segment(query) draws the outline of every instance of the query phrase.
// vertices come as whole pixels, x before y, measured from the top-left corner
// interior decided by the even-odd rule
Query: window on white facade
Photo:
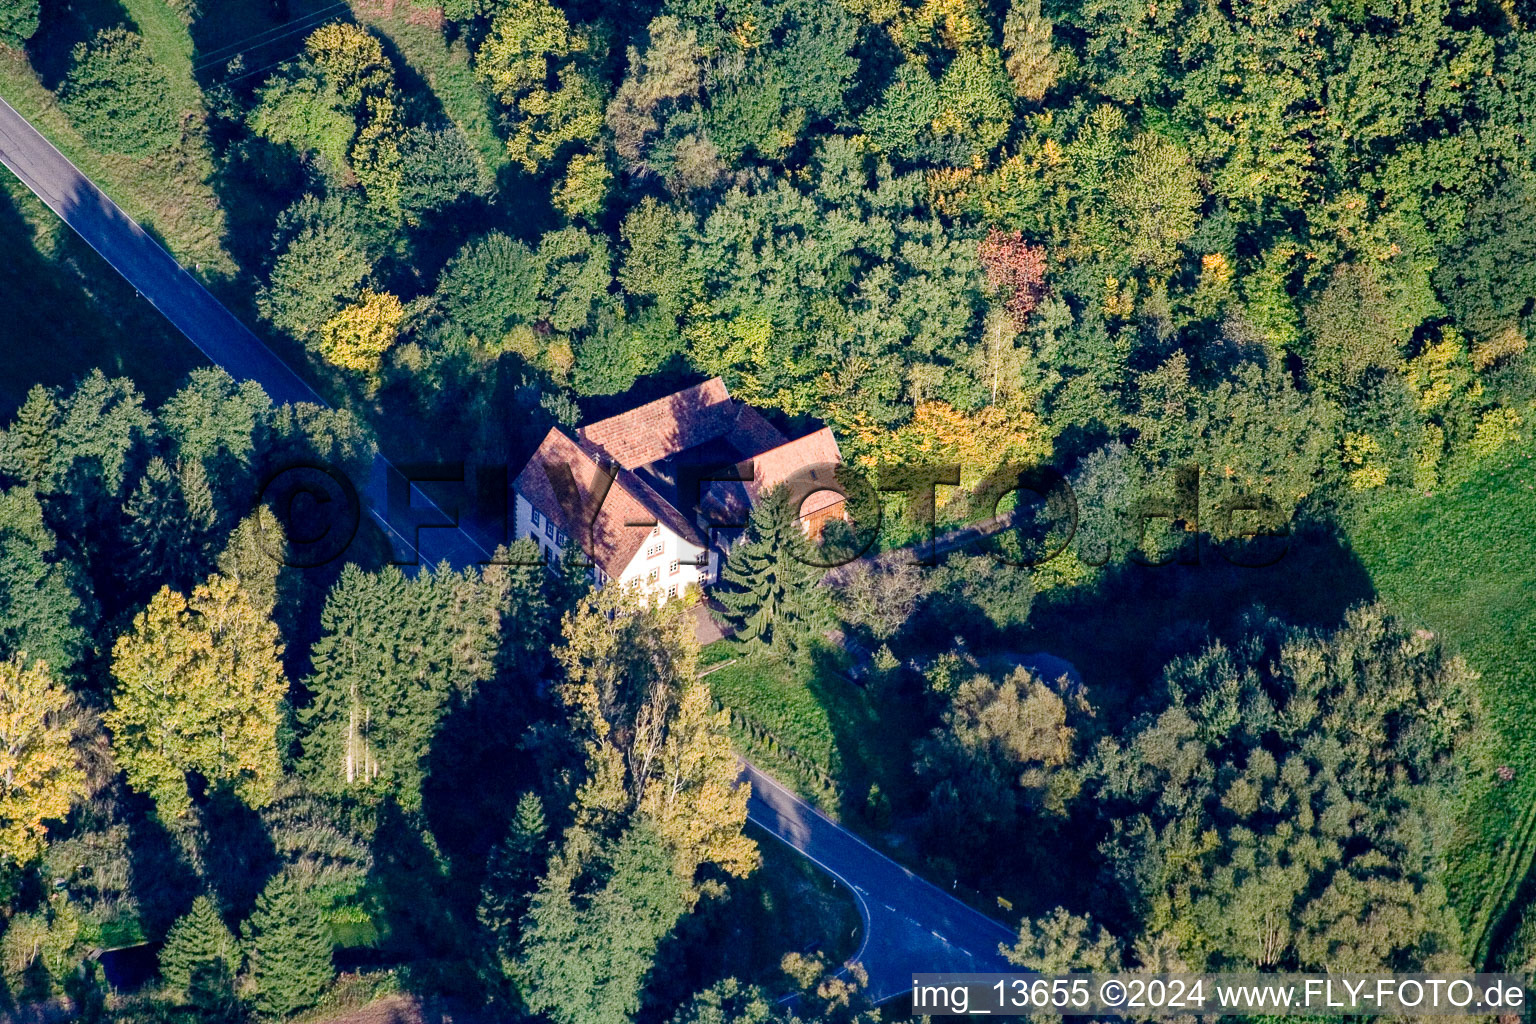
[[[661,533],[659,523],[653,530],[651,536],[655,537],[659,537]]]
[[[669,598],[676,598],[678,595],[678,586],[674,584],[669,587],[667,592]]]
[[[676,574],[679,570],[679,561],[675,559],[669,563],[669,574]]]
[[[653,568],[647,573],[647,583],[654,583],[658,581],[659,577],[659,569]]]
[[[662,553],[663,549],[663,544],[656,544],[651,546],[647,550],[647,557],[654,557]]]
[[[557,530],[552,520],[546,518],[544,521],[544,531],[546,536],[552,539],[556,536]]]
[[[540,528],[542,524],[542,518],[540,512],[534,507],[531,511],[531,522],[534,529]]]

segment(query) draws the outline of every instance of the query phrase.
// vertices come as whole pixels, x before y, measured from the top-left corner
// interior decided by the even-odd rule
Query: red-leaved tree
[[[1045,292],[1046,255],[1044,247],[1028,244],[1017,230],[1010,234],[993,228],[979,244],[978,254],[991,286],[1005,293],[1004,305],[1017,327],[1021,329]]]

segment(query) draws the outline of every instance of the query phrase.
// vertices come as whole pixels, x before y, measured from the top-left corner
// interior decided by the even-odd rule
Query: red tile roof
[[[754,458],[754,481],[749,485],[753,503],[763,493],[789,480],[796,472],[808,467],[837,465],[841,462],[840,451],[830,428],[824,427],[817,431],[764,452]],[[804,518],[844,500],[841,494],[832,490],[817,490],[806,495],[798,514]],[[812,470],[817,477],[827,477],[826,483],[830,487],[835,484],[829,469]]]
[[[628,469],[635,469],[724,434],[729,430],[737,412],[737,404],[731,400],[723,381],[717,377],[680,392],[656,400],[615,416],[586,425],[576,432],[580,439]]]
[[[697,535],[687,522],[632,473],[610,464],[606,471],[591,454],[556,428],[552,428],[513,484],[515,489],[584,550],[609,577],[620,576],[650,533],[647,524],[666,519],[671,527],[689,538]],[[672,515],[662,516],[647,505],[659,506]],[[654,499],[643,503],[637,492]]]
[[[703,547],[707,542],[688,515],[676,508],[633,471],[721,437],[739,452],[752,453],[755,479],[748,487],[752,499],[807,465],[840,462],[840,453],[829,427],[791,442],[753,408],[731,398],[719,377],[579,429],[574,439],[552,428],[514,482],[515,489],[583,548],[608,577],[620,577],[649,535],[645,524],[660,522],[690,543]],[[843,499],[833,492],[816,492],[800,511],[809,516]],[[600,506],[597,497],[607,489]]]

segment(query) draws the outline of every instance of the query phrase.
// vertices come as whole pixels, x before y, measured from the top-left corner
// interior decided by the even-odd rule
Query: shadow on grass
[[[36,250],[32,226],[21,214],[8,191],[0,187],[0,244],[7,256],[0,264],[0,303],[7,311],[5,335],[19,342],[8,347],[6,373],[0,375],[0,423],[7,422],[32,385],[68,386],[97,366],[110,376],[131,376],[150,405],[158,405],[179,386],[189,371],[206,361],[184,337],[73,232],[61,225],[55,225],[55,253],[49,258]],[[43,208],[40,214],[54,224],[54,215]]]
[[[1123,564],[1110,569],[1092,586],[1057,589],[1038,596],[1028,624],[1015,641],[1020,650],[1049,652],[1075,664],[1087,685],[1089,700],[1097,708],[1096,732],[1113,734],[1128,718],[1162,700],[1158,683],[1163,667],[1174,658],[1196,653],[1214,639],[1230,639],[1246,611],[1257,605],[1290,624],[1326,628],[1337,626],[1346,610],[1376,597],[1370,576],[1336,528],[1306,524],[1296,530],[1283,557],[1274,565],[1259,568],[1237,567],[1222,559],[1203,535],[1199,564],[1155,566]]]
[[[72,51],[77,44],[91,40],[100,30],[120,26],[137,29],[126,8],[117,0],[72,0],[67,3],[45,3],[41,5],[39,30],[27,44],[28,54],[41,82],[51,91],[56,91],[66,78],[72,64]]]

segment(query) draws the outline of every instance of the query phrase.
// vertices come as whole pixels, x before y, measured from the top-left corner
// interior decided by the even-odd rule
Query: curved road
[[[863,943],[855,958],[869,973],[868,996],[878,1003],[908,991],[913,972],[1005,970],[998,946],[1014,941],[1010,930],[958,901],[873,849],[750,764],[744,773],[752,786],[748,817],[837,879],[853,893],[863,921]],[[213,362],[237,378],[257,381],[276,403],[325,401],[18,113],[0,97],[0,160]],[[445,560],[457,568],[489,559],[490,540],[480,541],[416,489],[380,454],[363,489],[372,514],[391,536],[404,562],[417,553],[428,565]]]

